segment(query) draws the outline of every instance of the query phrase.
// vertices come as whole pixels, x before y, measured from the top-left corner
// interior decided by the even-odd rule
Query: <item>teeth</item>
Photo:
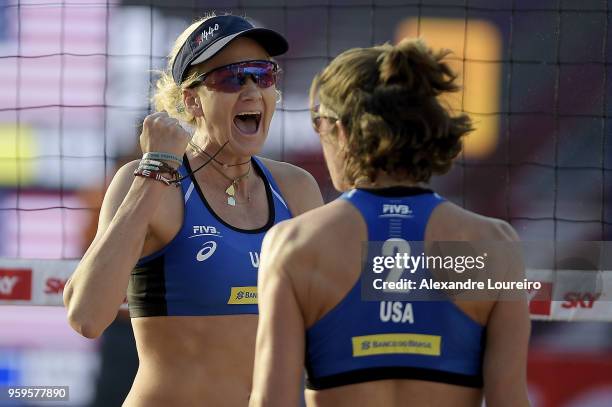
[[[237,116],[254,115],[261,115],[261,112],[253,111],[251,112],[242,112],[237,114]]]

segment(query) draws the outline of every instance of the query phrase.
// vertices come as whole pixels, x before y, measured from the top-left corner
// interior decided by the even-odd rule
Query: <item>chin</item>
[[[251,156],[259,154],[262,150],[264,144],[268,134],[258,134],[250,135],[236,134],[233,132],[229,143],[234,154],[241,156]]]

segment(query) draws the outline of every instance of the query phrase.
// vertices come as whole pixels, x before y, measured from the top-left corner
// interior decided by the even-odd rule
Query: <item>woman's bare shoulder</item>
[[[515,241],[519,240],[517,233],[509,223],[501,219],[484,216],[475,212],[468,210],[450,202],[446,202],[435,209],[428,225],[428,238],[432,240],[482,240],[505,241]]]
[[[323,201],[319,187],[314,177],[306,170],[290,163],[263,158],[259,158],[269,171],[280,189],[280,193],[286,200],[293,214],[298,215],[322,205]]]

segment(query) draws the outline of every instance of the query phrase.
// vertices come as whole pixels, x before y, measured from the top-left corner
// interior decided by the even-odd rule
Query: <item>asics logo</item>
[[[214,253],[217,247],[217,243],[214,241],[209,241],[205,243],[204,242],[202,249],[199,250],[196,256],[196,260],[200,262],[204,261],[211,257]]]

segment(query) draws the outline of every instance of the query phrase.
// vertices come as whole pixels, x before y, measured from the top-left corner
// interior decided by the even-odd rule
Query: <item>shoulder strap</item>
[[[288,206],[284,198],[282,197],[281,192],[274,178],[269,170],[258,157],[252,156],[253,159],[258,167],[259,167],[266,178],[271,190],[274,197],[279,200],[282,205],[288,210],[289,210]]]

